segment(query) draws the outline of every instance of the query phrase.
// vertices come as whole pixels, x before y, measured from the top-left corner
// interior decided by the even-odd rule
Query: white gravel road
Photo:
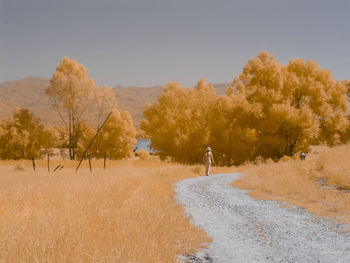
[[[194,224],[204,230],[213,240],[209,247],[195,255],[187,256],[187,262],[226,262],[230,263],[261,262],[325,262],[330,263],[343,262],[350,263],[350,233],[340,233],[345,229],[350,229],[349,225],[337,225],[323,219],[319,219],[314,217],[300,208],[285,209],[280,207],[283,202],[253,200],[242,190],[232,187],[231,182],[238,178],[240,174],[218,174],[214,175],[191,178],[178,182],[175,188],[179,202],[183,205],[187,214],[191,215]]]

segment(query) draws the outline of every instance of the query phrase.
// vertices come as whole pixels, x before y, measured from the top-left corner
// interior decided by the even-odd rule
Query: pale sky
[[[267,51],[282,63],[286,63],[291,59],[300,57],[317,61],[321,67],[331,69],[336,80],[350,79],[350,0],[244,0],[238,1],[210,0],[119,0],[0,0],[0,82],[35,76],[50,78],[61,59],[66,56],[83,64],[99,85],[134,85],[139,86],[164,85],[169,81],[177,81],[186,86],[193,86],[201,77],[212,83],[229,82],[241,72],[248,59],[254,57],[261,51]]]

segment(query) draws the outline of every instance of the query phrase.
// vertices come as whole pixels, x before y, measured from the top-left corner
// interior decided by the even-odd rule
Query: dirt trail
[[[253,200],[244,191],[231,186],[231,182],[238,178],[240,174],[218,174],[207,177],[206,176],[187,179],[179,182],[175,188],[179,202],[185,207],[185,211],[192,216],[193,223],[204,230],[213,240],[208,249],[204,250],[193,256],[189,262],[226,262],[230,263],[237,262],[241,263],[248,262],[325,262],[330,263],[343,262],[350,263],[350,233],[340,233],[345,229],[349,229],[350,227],[345,225],[336,225],[327,220],[315,218],[301,208],[294,207],[290,209],[280,208],[282,202]]]

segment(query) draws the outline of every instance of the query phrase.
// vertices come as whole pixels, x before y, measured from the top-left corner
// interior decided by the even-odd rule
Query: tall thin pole
[[[89,153],[88,157],[89,167],[90,173],[92,171],[91,160],[91,156]]]
[[[106,153],[104,153],[104,171],[106,168]]]
[[[36,168],[34,156],[32,159],[33,170],[35,173]]]
[[[105,120],[97,131],[95,135],[83,153],[80,161],[79,162],[79,163],[75,171],[76,173],[79,168],[85,156],[87,151],[88,151],[92,144],[95,139],[107,121],[112,113],[113,112],[110,112]]]
[[[50,172],[50,156],[48,152],[47,157],[48,171],[49,174]]]

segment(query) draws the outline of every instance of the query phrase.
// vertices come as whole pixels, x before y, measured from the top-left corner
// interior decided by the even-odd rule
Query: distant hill
[[[49,83],[49,79],[36,77],[29,77],[14,81],[7,81],[0,84],[0,119],[12,116],[13,109],[16,107],[27,108],[42,120],[44,124],[55,125],[62,125],[61,121],[57,113],[50,107],[45,91]],[[143,109],[145,104],[154,102],[161,93],[163,88],[160,86],[145,87],[123,86],[117,86],[113,88],[116,95],[120,110],[126,110],[130,112],[134,120],[135,124],[139,124],[143,117]],[[214,84],[218,94],[224,94],[226,89],[226,84]]]
[[[0,84],[0,118],[3,118],[12,116],[13,110],[16,107],[27,108],[33,113],[37,116],[41,118],[44,123],[49,124],[59,124],[59,117],[55,111],[50,108],[49,104],[48,99],[45,94],[45,90],[49,84],[49,80],[44,78],[32,77],[28,77],[20,80],[4,82]]]
[[[119,109],[129,111],[132,116],[134,120],[135,124],[139,124],[143,118],[143,112],[144,106],[148,103],[154,102],[162,92],[162,86],[145,87],[141,88],[132,86],[127,87],[121,86],[117,86],[113,88],[116,95],[117,101],[118,101]]]
[[[114,89],[119,105],[119,109],[128,110],[132,114],[133,118],[138,125],[143,118],[143,111],[144,107],[147,103],[151,103],[157,100],[158,96],[162,93],[163,88],[160,86],[145,87],[125,86],[115,86]],[[214,86],[217,90],[217,94],[221,95],[225,93],[227,84],[214,84]]]

